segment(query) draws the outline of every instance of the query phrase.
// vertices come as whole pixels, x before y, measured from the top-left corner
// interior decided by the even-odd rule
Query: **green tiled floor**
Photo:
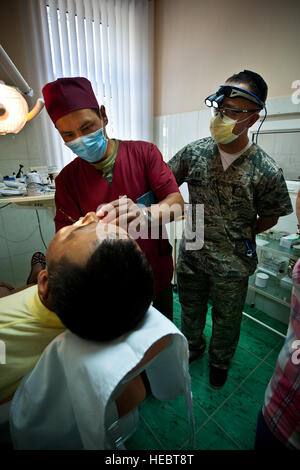
[[[209,384],[209,374],[208,355],[207,350],[201,359],[192,363],[190,369],[196,430],[195,448],[201,450],[246,450],[253,449],[257,418],[263,399],[265,390],[273,373],[278,355],[284,341],[282,337],[247,317],[243,316],[240,339],[235,355],[233,359],[226,384],[219,390],[212,389]],[[126,443],[126,449],[131,450],[180,450],[189,449],[186,411],[183,397],[167,402],[158,401],[149,395],[140,408],[140,422],[137,431]],[[244,311],[261,322],[286,335],[287,326],[250,306],[245,305]],[[180,315],[181,309],[177,294],[174,294],[174,322],[180,330],[181,324]],[[212,320],[209,311],[204,332],[208,343],[211,336]]]

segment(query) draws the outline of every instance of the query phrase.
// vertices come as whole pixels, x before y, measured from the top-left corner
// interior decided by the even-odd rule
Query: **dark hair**
[[[153,298],[153,273],[143,252],[138,249],[136,243],[132,240],[112,240],[106,239],[97,247],[83,267],[71,262],[64,257],[59,262],[49,266],[49,288],[52,308],[64,325],[74,333],[83,338],[98,341],[107,341],[117,338],[135,328],[144,317]]]
[[[249,70],[245,70],[241,72],[233,75],[226,80],[226,82],[232,82],[239,83],[243,82],[248,84],[251,91],[264,103],[265,103],[267,96],[268,91],[268,87],[266,83],[262,77],[258,74]]]
[[[99,107],[98,109],[94,108],[89,108],[96,113],[98,117],[102,120],[102,116]]]

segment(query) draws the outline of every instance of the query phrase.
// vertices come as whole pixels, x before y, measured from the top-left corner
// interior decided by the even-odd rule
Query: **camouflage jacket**
[[[248,257],[249,243],[251,249],[255,251],[255,233],[257,216],[266,217],[277,217],[287,215],[293,211],[287,188],[282,171],[271,157],[264,152],[259,146],[254,143],[224,171],[218,148],[213,138],[209,137],[191,143],[178,152],[168,163],[176,179],[179,187],[184,181],[188,184],[189,194],[189,203],[194,208],[196,204],[204,204],[204,243],[201,249],[187,249],[186,240],[184,235],[180,247],[177,271],[192,273],[198,270],[225,277],[242,277],[251,275],[256,270],[257,260],[256,252]],[[193,217],[193,232],[198,227]]]

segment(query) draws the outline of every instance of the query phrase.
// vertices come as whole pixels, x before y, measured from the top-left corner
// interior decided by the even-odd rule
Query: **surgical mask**
[[[236,140],[243,131],[239,134],[233,134],[233,130],[236,124],[246,121],[248,118],[241,121],[238,121],[230,118],[225,115],[221,117],[221,113],[217,113],[214,117],[211,118],[210,125],[210,131],[212,136],[217,143],[224,144],[228,144]]]
[[[97,162],[103,157],[105,153],[107,148],[108,140],[104,135],[102,127],[96,131],[80,137],[74,140],[69,142],[65,142],[65,145],[73,151],[76,155],[85,160],[91,163]]]

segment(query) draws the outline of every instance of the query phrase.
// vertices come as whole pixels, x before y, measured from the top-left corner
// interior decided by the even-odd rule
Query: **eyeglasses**
[[[223,114],[224,115],[231,118],[236,118],[240,115],[244,113],[248,113],[259,112],[262,110],[260,108],[258,109],[245,110],[245,109],[242,110],[233,108],[223,107],[222,106],[218,108],[212,108],[214,115],[215,115],[218,113],[220,113],[222,118]]]

